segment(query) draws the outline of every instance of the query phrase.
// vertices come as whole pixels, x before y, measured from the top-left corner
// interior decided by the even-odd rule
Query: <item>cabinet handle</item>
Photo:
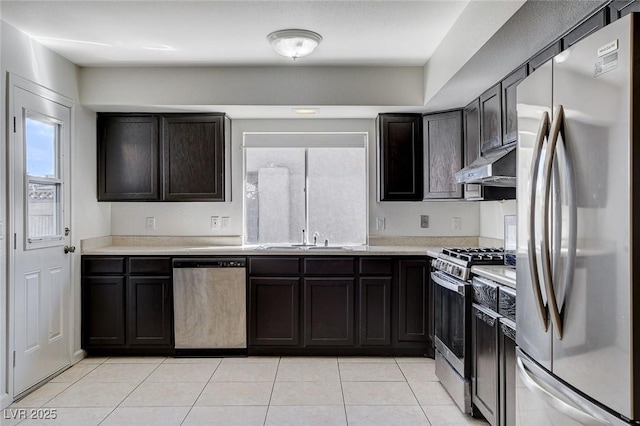
[[[66,254],[70,253],[74,253],[76,249],[76,247],[74,246],[66,246],[65,244],[64,249],[64,253]]]

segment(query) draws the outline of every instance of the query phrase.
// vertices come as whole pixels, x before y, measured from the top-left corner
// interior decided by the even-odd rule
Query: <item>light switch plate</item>
[[[155,218],[156,217],[147,217],[146,220],[146,229],[149,230],[155,230],[156,225]]]
[[[429,216],[427,215],[420,215],[420,227],[423,228],[429,228]]]
[[[384,230],[385,228],[385,218],[383,217],[377,217],[376,220],[376,230]]]
[[[222,229],[228,229],[230,226],[230,217],[222,217]]]
[[[452,226],[453,230],[457,230],[457,231],[461,230],[462,224],[461,218],[459,217],[453,217],[452,220]]]

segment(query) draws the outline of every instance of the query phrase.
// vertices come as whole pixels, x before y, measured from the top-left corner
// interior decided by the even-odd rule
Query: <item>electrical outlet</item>
[[[156,224],[155,217],[147,217],[146,220],[146,229],[149,230],[155,230]]]
[[[383,217],[377,217],[376,220],[376,230],[384,230],[385,228],[385,218]]]
[[[222,229],[228,229],[230,226],[230,217],[222,217]]]
[[[429,216],[427,215],[420,215],[420,227],[423,228],[429,228]]]
[[[211,216],[211,229],[220,229],[220,223],[219,216]]]
[[[460,217],[453,217],[452,220],[452,226],[453,230],[455,230],[460,231],[462,227],[462,221]]]

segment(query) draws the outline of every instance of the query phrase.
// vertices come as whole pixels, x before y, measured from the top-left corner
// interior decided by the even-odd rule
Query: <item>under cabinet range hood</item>
[[[514,143],[512,145],[487,152],[472,163],[455,174],[456,182],[460,184],[481,184],[485,186],[511,187],[515,188],[516,184],[516,147]]]

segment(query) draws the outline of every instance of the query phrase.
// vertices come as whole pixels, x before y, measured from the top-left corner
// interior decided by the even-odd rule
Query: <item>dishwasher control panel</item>
[[[178,258],[173,260],[173,268],[244,268],[246,265],[246,258],[217,258],[213,257],[211,258]]]

